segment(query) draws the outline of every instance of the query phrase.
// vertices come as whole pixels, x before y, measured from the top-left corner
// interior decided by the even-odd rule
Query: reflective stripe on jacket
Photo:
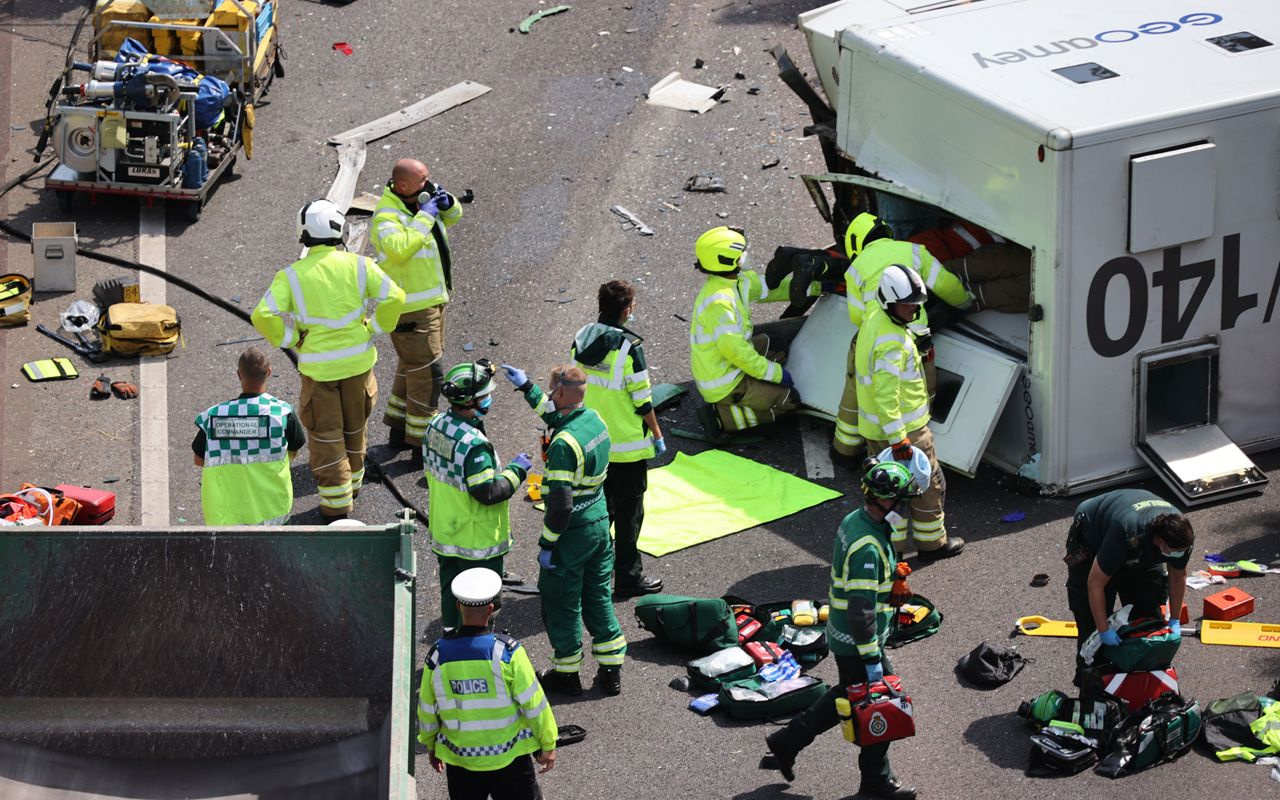
[[[386,186],[370,223],[370,242],[383,269],[407,293],[402,314],[444,304],[449,300],[449,280],[444,271],[441,255],[433,230],[438,225],[438,233],[447,245],[447,229],[462,218],[461,204],[455,201],[451,207],[434,217],[422,210],[411,212],[400,198]]]
[[[254,397],[237,399],[215,405],[196,417],[195,424],[205,433],[206,445],[201,480],[201,495],[204,523],[209,526],[281,524],[290,516],[294,496],[289,462],[286,424],[293,407],[271,395],[264,393]]]
[[[431,418],[423,444],[424,466],[428,487],[428,520],[432,551],[440,555],[472,560],[483,560],[505,555],[511,548],[509,509],[507,500],[486,505],[473,498],[469,491],[496,480],[507,480],[515,490],[524,478],[514,466],[500,471],[496,455],[482,428],[471,420],[456,415],[450,410]]]
[[[586,373],[588,382],[584,404],[598,413],[606,425],[611,443],[609,462],[633,462],[651,458],[655,455],[653,439],[644,422],[643,415],[652,409],[652,391],[639,337],[622,329],[597,322],[585,326],[577,332],[569,357]]]
[[[864,439],[894,443],[901,441],[910,433],[927,425],[930,419],[928,394],[921,359],[913,337],[905,327],[894,322],[885,311],[877,305],[870,310],[856,339],[855,351],[858,409],[858,429]]]
[[[866,662],[872,663],[880,661],[883,646],[889,634],[893,610],[887,603],[892,588],[894,561],[890,560],[889,524],[872,520],[863,509],[859,509],[842,519],[835,541],[831,565],[829,601],[830,611],[827,622],[827,633],[831,651],[839,655],[857,655]],[[867,606],[875,609],[876,623],[874,637],[864,638],[852,632],[847,613],[850,597],[859,596]]]
[[[896,264],[909,267],[919,274],[929,292],[953,307],[966,308],[974,298],[956,275],[945,268],[923,245],[888,239],[879,239],[868,244],[845,271],[846,295],[850,318],[856,330],[861,327],[868,309],[877,305],[876,295],[882,273],[891,265]],[[927,317],[922,306],[918,324],[927,325]]]
[[[737,279],[708,275],[696,299],[690,325],[691,368],[699,392],[706,402],[713,403],[726,397],[734,390],[744,374],[771,383],[781,383],[783,368],[757,352],[750,342],[754,331],[750,306],[752,302],[771,302],[789,299],[789,279],[769,293],[760,274],[745,269],[738,275]]]
[[[373,335],[390,331],[397,323],[404,301],[404,293],[373,260],[327,246],[310,247],[303,258],[278,273],[252,314],[253,326],[274,346],[297,349],[299,372],[317,381],[336,381],[369,371],[376,364],[377,356],[372,340]],[[375,303],[372,315],[365,309],[367,300]]]

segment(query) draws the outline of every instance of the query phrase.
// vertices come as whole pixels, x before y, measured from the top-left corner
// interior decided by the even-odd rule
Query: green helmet
[[[496,370],[493,364],[482,358],[473,363],[463,363],[455,366],[446,373],[440,392],[454,405],[465,406],[480,398],[491,394],[494,390],[493,380]]]
[[[873,461],[866,470],[861,482],[862,490],[867,496],[896,501],[916,496],[918,492],[914,477],[906,465],[896,461]]]

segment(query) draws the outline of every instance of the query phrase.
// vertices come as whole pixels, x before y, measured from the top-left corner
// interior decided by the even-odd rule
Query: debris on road
[[[775,155],[761,161],[761,169],[769,169],[775,167],[780,163],[780,159]]]
[[[571,6],[567,5],[559,5],[539,12],[531,15],[518,24],[518,29],[521,34],[529,34],[532,25],[546,17],[562,13],[571,10]]]
[[[648,92],[648,104],[690,111],[701,114],[714,107],[719,99],[726,92],[726,87],[712,87],[680,79],[680,73],[676,71],[669,74],[653,85]]]
[[[722,193],[727,191],[723,179],[709,172],[701,172],[688,178],[684,186],[684,191],[707,193]]]
[[[333,145],[352,143],[368,144],[372,142],[481,96],[491,91],[490,87],[473,81],[465,80],[392,113],[329,138],[328,142]]]
[[[749,95],[759,95],[761,90],[759,86],[752,86],[747,89],[746,93]]]
[[[735,72],[734,78],[738,80],[745,80],[746,76],[743,72]]]
[[[469,352],[474,351],[475,347],[473,342],[467,342],[462,345],[463,352]]]
[[[700,58],[695,58],[694,69],[705,69],[705,61]]]
[[[232,345],[260,341],[265,341],[264,337],[259,336],[255,337],[251,337],[229,340],[217,343],[214,345],[215,347]]]
[[[1013,511],[1001,517],[1001,523],[1013,523],[1022,521],[1026,519],[1026,515],[1025,512],[1019,511]]]
[[[654,235],[654,231],[627,209],[619,205],[614,205],[611,210],[614,214],[622,218],[643,236],[650,236]]]
[[[336,42],[332,45],[332,49],[348,56],[353,55],[353,48],[346,42]]]

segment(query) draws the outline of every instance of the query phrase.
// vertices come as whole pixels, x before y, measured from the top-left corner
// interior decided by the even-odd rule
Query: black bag
[[[1030,763],[1026,773],[1031,776],[1070,775],[1078,773],[1097,762],[1097,741],[1084,735],[1060,728],[1049,726],[1030,736],[1031,748]]]
[[[1195,700],[1187,700],[1176,694],[1165,694],[1149,702],[1141,708],[1125,717],[1113,733],[1108,743],[1105,756],[1095,771],[1104,777],[1116,778],[1135,773],[1164,762],[1178,758],[1188,750],[1200,734],[1202,726],[1201,708]]]
[[[983,642],[957,661],[956,668],[960,675],[974,685],[981,688],[996,688],[1008,682],[1020,672],[1027,663],[1027,659],[1010,646]]]
[[[1233,696],[1213,701],[1206,708],[1203,716],[1204,738],[1207,744],[1215,752],[1235,747],[1261,748],[1265,746],[1252,731],[1250,725],[1261,713],[1260,697],[1252,692],[1244,692]]]

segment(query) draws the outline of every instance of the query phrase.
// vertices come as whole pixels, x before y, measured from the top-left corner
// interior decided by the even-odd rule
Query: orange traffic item
[[[1179,619],[1180,624],[1186,625],[1190,623],[1189,609],[1185,602],[1183,603],[1180,610]],[[1166,618],[1170,618],[1167,604],[1163,604],[1160,608]]]
[[[1254,608],[1254,598],[1247,593],[1235,588],[1230,588],[1204,598],[1203,618],[1207,620],[1226,621],[1235,619],[1253,612]]]

